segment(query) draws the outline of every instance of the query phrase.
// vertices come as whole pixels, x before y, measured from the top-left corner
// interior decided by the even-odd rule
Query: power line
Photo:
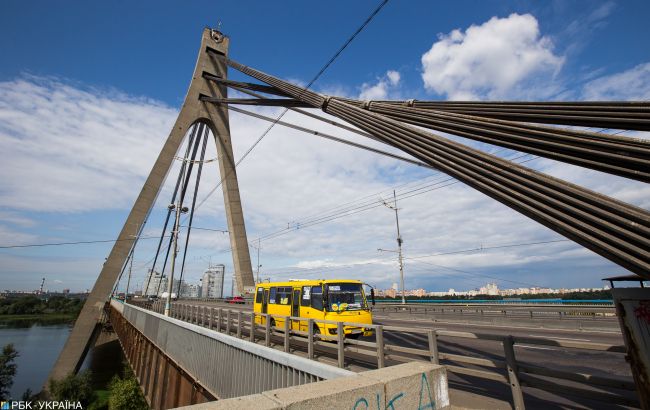
[[[308,90],[333,63],[349,45],[371,21],[388,2],[388,0],[383,0],[379,5],[362,24],[347,40],[328,61],[302,90],[304,91]],[[235,169],[252,151],[281,119],[286,114],[289,109],[285,108],[275,119],[269,126],[251,146],[247,150],[234,166]],[[221,180],[196,207],[198,209],[216,190],[223,182],[225,178],[222,178]]]
[[[445,269],[459,273],[464,274],[475,276],[481,276],[496,280],[508,282],[526,286],[529,287],[541,287],[537,285],[524,282],[517,281],[496,277],[481,273],[477,272],[471,272],[445,266],[419,260],[413,262],[434,266],[440,268]]]
[[[445,255],[449,255],[472,252],[478,251],[500,249],[509,248],[547,244],[566,242],[573,242],[568,239],[560,239],[558,240],[540,241],[536,242],[520,243],[510,244],[504,245],[480,247],[454,251],[438,253],[427,255],[423,255],[411,257],[405,257],[404,259],[412,260]]]
[[[112,243],[120,241],[134,241],[137,239],[135,238],[121,239],[103,240],[81,241],[68,242],[46,243],[34,244],[16,245],[12,245],[0,246],[0,249],[13,249],[20,248],[43,247],[52,246],[75,245],[87,244],[106,243]],[[150,239],[159,239],[161,236],[152,236],[150,237],[138,237],[145,240]],[[166,235],[167,237],[170,235]]]
[[[336,211],[325,211],[323,216],[317,216],[295,223],[293,227],[288,227],[278,231],[262,236],[257,239],[268,240],[280,236],[293,231],[327,222],[375,208],[383,205],[380,200],[374,200],[370,201],[365,201],[364,203]],[[436,181],[428,185],[415,189],[406,192],[402,192],[398,195],[398,199],[406,199],[449,186],[461,182],[452,177],[448,177],[445,179]],[[524,154],[509,160],[513,161],[522,158],[531,154]],[[340,206],[333,209],[340,209]],[[533,158],[525,161],[533,160]]]

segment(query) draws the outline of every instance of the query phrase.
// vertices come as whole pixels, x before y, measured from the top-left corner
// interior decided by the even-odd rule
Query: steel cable
[[[443,171],[493,198],[620,265],[643,276],[648,276],[650,269],[649,249],[650,213],[645,210],[501,159],[444,138],[335,99],[312,92],[298,89],[293,85],[231,60],[227,60],[230,66],[313,106],[342,119],[417,158]]]

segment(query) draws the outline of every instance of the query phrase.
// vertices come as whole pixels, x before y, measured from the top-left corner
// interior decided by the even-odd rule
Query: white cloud
[[[351,208],[349,216],[293,231],[261,243],[262,278],[273,272],[274,278],[301,277],[281,273],[308,267],[305,277],[359,277],[383,287],[397,278],[396,255],[377,253],[376,248],[392,249],[395,245],[395,213],[379,204],[379,193],[388,198],[395,187],[398,194],[420,189],[426,193],[399,201],[401,226],[406,257],[474,247],[558,238],[556,234],[460,183],[436,190],[445,176],[277,125],[237,169],[249,239],[284,229],[288,223],[305,220],[337,207]],[[6,160],[1,164],[0,204],[17,223],[11,229],[0,226],[1,243],[34,243],[49,240],[61,214],[75,211],[97,225],[55,232],[58,240],[110,238],[109,233],[118,230],[153,163],[175,117],[175,110],[155,102],[114,93],[110,95],[51,80],[24,79],[0,84],[0,146]],[[577,255],[568,252],[577,246],[566,244],[562,246],[540,246],[425,259],[445,266],[478,271],[473,282],[486,282],[481,272],[508,278],[523,269],[530,272],[529,282],[550,285],[553,279],[540,274],[540,264],[555,267],[570,261],[575,270],[619,272],[618,267],[588,252]],[[77,290],[92,287],[93,272],[98,272],[111,244],[57,248],[57,255],[44,259],[36,257],[44,250],[0,252],[1,275],[20,278],[14,286],[33,286],[45,271]],[[228,234],[194,230],[185,276],[195,281],[209,262],[226,264],[231,272]],[[601,179],[601,174],[579,173],[556,163],[538,163],[550,173],[644,205],[650,196],[642,189],[619,178]],[[269,125],[234,112],[230,115],[235,158],[239,158]],[[443,289],[458,280],[456,275],[443,280],[415,262],[406,265],[406,287],[424,286],[429,289]],[[225,228],[221,187],[199,211],[194,226]],[[290,111],[283,120],[381,148],[380,144]],[[175,174],[173,169],[145,231],[145,235],[159,235],[164,211]],[[141,282],[157,241],[152,239],[138,244],[133,285]],[[204,166],[200,199],[220,180],[216,161]],[[382,77],[388,86],[400,86],[396,71]],[[379,206],[357,214],[353,209],[361,201]],[[278,108],[257,108],[261,114],[277,115]],[[40,211],[48,211],[55,221],[40,218]],[[206,158],[217,156],[211,144]]]
[[[0,179],[0,206],[10,209],[71,212],[104,209],[119,209],[129,205],[132,200],[133,185],[140,185],[150,168],[175,117],[175,110],[150,101],[97,90],[83,90],[53,79],[33,78],[0,83],[0,150],[3,154],[2,173],[5,177]]]
[[[535,17],[529,14],[512,14],[505,18],[494,17],[481,25],[472,25],[464,31],[457,29],[445,35],[439,35],[439,39],[422,57],[422,78],[427,89],[455,100],[462,100],[510,98],[528,95],[533,87],[535,92],[541,92],[539,85],[550,81],[563,65],[563,58],[554,54],[552,41],[547,37],[541,36],[538,23]],[[552,92],[548,84],[544,84],[545,93]]]
[[[10,223],[17,226],[25,228],[33,227],[37,224],[35,220],[26,217],[16,212],[4,211],[0,210],[0,220],[6,223]]]
[[[610,75],[600,77],[585,84],[583,91],[583,97],[587,100],[650,100],[650,63],[642,63],[628,70]]]
[[[4,225],[0,225],[0,246],[19,245],[23,245],[32,243],[37,240],[38,236],[33,234],[10,228]]]
[[[401,79],[401,75],[398,71],[388,70],[385,75],[377,79],[375,84],[366,83],[362,84],[359,99],[364,100],[380,100],[389,98],[389,93],[392,98],[397,98],[395,95],[396,91]]]

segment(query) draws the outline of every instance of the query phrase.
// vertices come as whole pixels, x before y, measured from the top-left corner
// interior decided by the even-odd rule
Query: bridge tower
[[[203,75],[208,74],[224,79],[228,76],[225,60],[216,56],[227,56],[230,39],[218,31],[206,28],[203,32],[198,58],[188,92],[177,119],[142,189],[135,202],[90,294],[87,299],[68,339],[50,374],[50,379],[59,379],[78,370],[97,333],[105,302],[109,297],[139,233],[159,193],[184,138],[192,126],[198,123],[208,127],[215,138],[216,144],[236,281],[238,290],[252,293],[254,282],[235,165],[229,127],[228,110],[226,106],[202,102],[200,97],[227,98],[226,87],[207,80]]]

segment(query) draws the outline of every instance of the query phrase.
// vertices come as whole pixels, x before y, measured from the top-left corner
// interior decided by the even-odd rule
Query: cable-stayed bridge
[[[251,294],[255,284],[237,177],[237,163],[234,158],[229,127],[229,109],[271,121],[273,125],[286,126],[402,160],[413,165],[436,169],[477,190],[637,275],[650,280],[650,213],[645,210],[449,139],[435,132],[443,132],[643,182],[650,182],[650,144],[645,140],[582,129],[586,127],[650,131],[650,104],[646,102],[519,102],[363,101],[316,93],[307,87],[300,87],[228,58],[229,38],[217,30],[205,28],[190,86],[177,119],[105,263],[50,377],[57,379],[78,370],[106,315],[105,307],[130,258],[161,188],[183,142],[188,141],[165,225],[174,227],[164,260],[166,266],[171,247],[170,265],[182,271],[185,259],[177,262],[177,234],[180,215],[187,208],[190,230],[196,205],[196,192],[201,175],[207,143],[213,138],[216,145],[237,288]],[[177,332],[162,318],[113,304],[109,317],[114,326],[122,326],[118,334],[125,347],[128,339],[130,358],[149,364],[154,352],[165,353],[160,341],[151,340],[159,329],[166,325],[165,335],[171,337]],[[373,148],[241,109],[238,105],[278,106],[316,118],[400,150],[404,155]],[[507,380],[518,385],[517,372],[510,350],[506,350],[506,357],[502,364],[508,372]],[[315,374],[329,374],[326,368],[308,376],[301,363],[296,383],[326,378]],[[228,67],[237,70],[253,78],[257,83],[228,80]],[[195,403],[197,395],[185,402],[159,401],[157,407]],[[228,88],[249,94],[252,98],[228,98]],[[162,383],[168,373],[163,372],[147,378],[147,383]],[[318,109],[345,122],[333,121],[305,109]],[[165,309],[169,316],[184,314],[168,304]],[[196,184],[192,194],[189,180],[194,172]],[[514,404],[523,407],[523,398],[515,396]],[[165,237],[164,231],[158,246],[159,253]],[[201,350],[197,355],[210,354],[209,350]],[[131,316],[121,319],[125,311]]]

